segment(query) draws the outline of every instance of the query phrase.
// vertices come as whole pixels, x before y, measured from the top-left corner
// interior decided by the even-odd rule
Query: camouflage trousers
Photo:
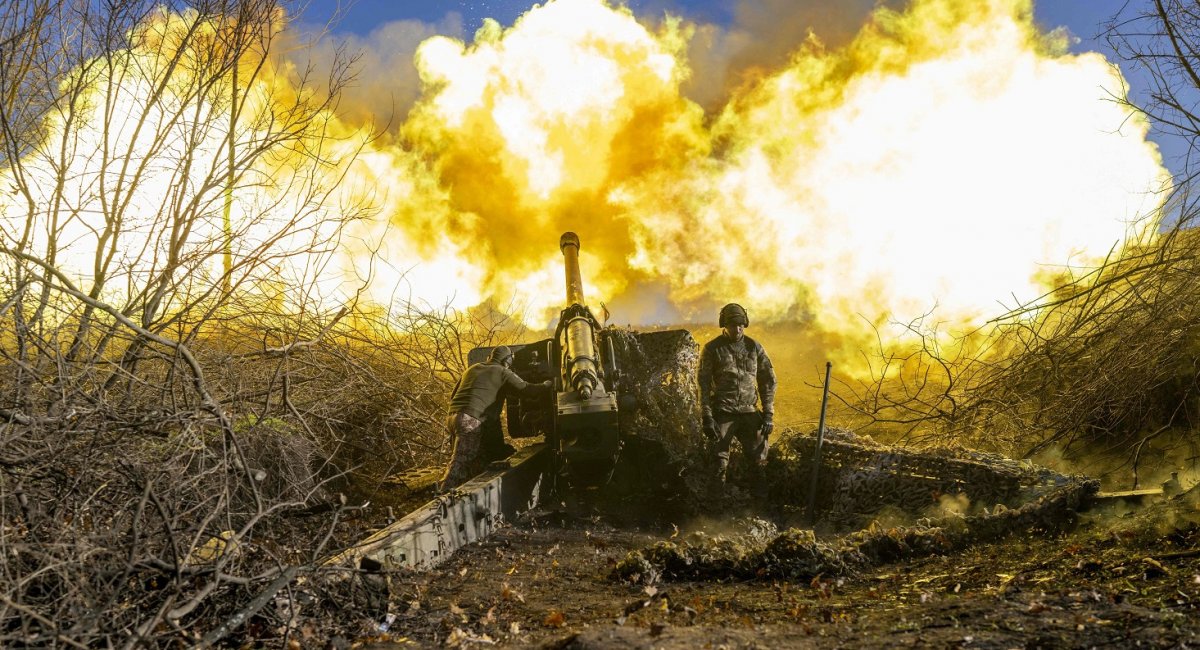
[[[718,465],[718,482],[723,484],[730,457],[730,449],[735,438],[739,443],[748,466],[747,471],[753,493],[757,494],[766,492],[765,477],[761,467],[766,461],[769,448],[769,440],[762,432],[763,415],[758,411],[749,413],[730,413],[718,412],[714,414],[717,433],[714,449]]]
[[[452,448],[451,458],[439,486],[442,491],[453,489],[482,470],[481,448],[482,444],[481,420],[464,413],[454,413],[447,416],[447,430]]]

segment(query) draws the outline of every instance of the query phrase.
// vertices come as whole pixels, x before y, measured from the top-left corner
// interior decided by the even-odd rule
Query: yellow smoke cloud
[[[673,17],[647,22],[604,0],[552,0],[529,11],[509,28],[487,21],[470,44],[441,35],[426,39],[414,51],[421,88],[415,104],[388,139],[371,140],[331,114],[316,121],[313,136],[328,155],[318,171],[295,163],[308,156],[301,138],[292,154],[269,157],[236,192],[234,220],[253,212],[258,224],[237,242],[248,247],[272,237],[272,225],[301,215],[312,242],[283,242],[295,249],[341,246],[342,275],[298,263],[294,272],[334,282],[372,276],[368,294],[382,304],[397,298],[465,308],[488,302],[517,310],[530,325],[545,326],[563,305],[564,290],[557,236],[568,229],[580,233],[585,292],[593,306],[605,300],[619,323],[712,322],[717,306],[732,299],[748,306],[755,322],[800,320],[837,333],[862,332],[868,323],[909,320],[936,308],[935,319],[965,326],[996,312],[999,302],[1039,295],[1046,271],[1087,262],[1127,236],[1142,236],[1153,223],[1132,221],[1155,210],[1168,179],[1144,122],[1107,97],[1122,87],[1118,71],[1097,54],[1069,55],[1060,35],[1036,29],[1029,0],[915,0],[905,11],[877,8],[856,35],[837,47],[821,45],[819,32],[799,43],[778,69],[764,69],[716,110],[706,110],[686,93],[697,84],[691,51],[711,31]],[[253,135],[255,117],[273,119],[272,104],[294,104],[306,91],[295,86],[296,69],[285,67],[258,75],[240,129]],[[197,100],[195,115],[214,124],[191,142],[165,140],[170,153],[192,146],[207,178],[219,178],[224,118],[221,107]],[[150,69],[161,54],[146,46],[132,53],[116,115],[138,115],[147,90],[133,71]],[[365,204],[371,218],[354,223],[344,242],[327,242],[325,226],[341,211]],[[355,125],[374,109],[351,92],[341,109]],[[98,228],[79,210],[76,238],[88,247]],[[82,152],[73,179],[94,176],[99,159]],[[142,157],[158,155],[120,140],[115,142]],[[152,224],[157,206],[146,199],[143,219]],[[201,236],[220,237],[214,217]],[[330,199],[317,209],[309,198],[325,193]],[[99,126],[106,117],[96,112],[85,118]],[[209,203],[204,214],[219,215],[219,203]]]
[[[1063,265],[1084,263],[1128,236],[1140,236],[1149,222],[1132,223],[1155,209],[1169,180],[1143,121],[1105,97],[1123,86],[1118,72],[1097,54],[1069,55],[1060,34],[1038,32],[1028,0],[917,0],[905,12],[879,8],[847,46],[827,50],[816,38],[798,44],[788,63],[737,94],[711,119],[681,91],[691,71],[686,55],[694,27],[670,18],[651,28],[602,0],[554,0],[529,11],[508,30],[489,21],[471,45],[438,36],[421,44],[416,59],[426,90],[403,127],[404,154],[421,160],[409,168],[426,190],[408,193],[389,214],[392,236],[414,253],[445,265],[444,281],[424,280],[418,290],[433,299],[453,293],[470,300],[521,298],[531,323],[542,325],[563,300],[556,235],[570,229],[582,235],[586,292],[632,314],[667,313],[708,322],[713,306],[732,299],[747,304],[760,320],[811,319],[830,331],[857,331],[868,322],[907,321],[935,308],[934,319],[964,325],[997,311],[1001,302],[1031,298],[1044,291],[1037,278]],[[669,308],[631,304],[649,293],[671,302]]]
[[[678,86],[687,73],[681,58],[686,36],[678,21],[670,21],[657,32],[649,32],[628,12],[594,0],[553,2],[528,12],[508,31],[489,21],[470,46],[443,36],[427,40],[418,50],[416,61],[429,93],[415,106],[402,130],[405,143],[423,162],[416,166],[431,175],[430,193],[405,197],[390,222],[420,246],[427,257],[442,256],[449,242],[452,257],[477,270],[483,284],[477,290],[506,304],[508,296],[521,295],[530,319],[542,326],[547,310],[563,307],[561,258],[555,244],[559,232],[576,229],[584,239],[583,255],[588,291],[598,296],[617,296],[632,279],[623,260],[633,248],[623,210],[608,197],[625,179],[641,170],[680,169],[691,158],[702,158],[708,148],[701,109],[681,96]],[[457,293],[444,283],[424,286],[430,295]]]
[[[1168,179],[1155,147],[1145,140],[1147,127],[1102,94],[1121,85],[1116,72],[1098,55],[1069,56],[1054,38],[1037,33],[1031,22],[1029,3],[1000,0],[978,3],[931,0],[915,3],[906,14],[881,9],[848,48],[833,53],[811,44],[797,52],[790,65],[735,99],[712,128],[725,154],[664,197],[656,180],[629,198],[629,209],[646,211],[639,268],[687,270],[673,288],[677,300],[700,301],[707,297],[740,296],[772,315],[807,306],[824,327],[838,332],[860,321],[910,320],[937,306],[936,319],[962,324],[999,311],[999,301],[1037,297],[1046,266],[1083,262],[1147,225],[1130,223],[1156,208]]]

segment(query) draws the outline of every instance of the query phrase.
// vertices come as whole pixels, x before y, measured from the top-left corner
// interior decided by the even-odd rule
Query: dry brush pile
[[[248,634],[284,642],[297,633],[295,613],[275,601],[339,545],[339,524],[363,505],[381,476],[443,455],[440,426],[448,384],[462,367],[465,349],[494,338],[503,324],[444,309],[399,305],[372,309],[359,304],[354,286],[339,293],[322,290],[336,274],[339,246],[368,210],[338,193],[337,169],[353,160],[362,142],[334,138],[329,128],[330,110],[346,77],[346,60],[314,84],[315,70],[268,76],[278,59],[281,0],[199,0],[178,11],[158,2],[105,3],[15,0],[0,15],[0,322],[0,646],[124,647],[240,643]]]
[[[1120,484],[1136,486],[1167,464],[1194,463],[1200,451],[1193,434],[1200,420],[1200,242],[1190,218],[1139,243],[1130,243],[1099,264],[1061,279],[1057,288],[1036,301],[1013,310],[983,330],[945,344],[941,334],[919,322],[909,325],[921,342],[908,352],[885,351],[881,369],[873,381],[845,387],[842,396],[872,423],[900,429],[900,439],[919,444],[958,443],[1026,459],[1048,452],[1076,457],[1109,457]],[[1157,458],[1161,465],[1147,468],[1147,458]]]
[[[27,357],[24,385],[15,384],[15,372],[4,373],[5,421],[0,431],[0,551],[5,559],[0,578],[0,643],[194,643],[247,632],[236,620],[257,620],[259,632],[272,639],[289,635],[289,616],[272,608],[255,615],[272,593],[288,589],[297,577],[318,573],[321,560],[352,539],[339,532],[339,521],[355,514],[388,473],[441,458],[440,414],[445,410],[446,381],[428,366],[411,365],[404,355],[431,348],[416,331],[387,337],[333,314],[307,322],[313,337],[281,346],[263,345],[272,329],[229,320],[209,335],[205,326],[182,348],[145,345],[135,370],[124,369],[112,356],[72,362],[64,357]],[[127,349],[137,338],[113,330],[114,348]],[[6,367],[16,365],[14,346],[3,346]],[[256,341],[236,350],[227,341]],[[25,397],[18,409],[11,406],[17,393]],[[195,365],[180,359],[185,350]]]
[[[874,566],[931,555],[944,555],[1015,534],[1046,534],[1069,528],[1099,488],[1099,482],[1079,476],[1067,476],[1007,459],[952,449],[918,452],[876,444],[840,430],[824,444],[814,512],[818,530],[829,533],[854,529],[852,533],[819,537],[811,527],[794,527],[779,531],[773,522],[751,518],[733,522],[734,534],[710,535],[698,531],[678,540],[661,541],[628,554],[611,572],[611,578],[648,584],[661,580],[702,580],[807,579],[855,575]],[[792,436],[783,449],[773,449],[767,471],[771,479],[771,503],[783,519],[794,518],[810,485],[814,437]]]

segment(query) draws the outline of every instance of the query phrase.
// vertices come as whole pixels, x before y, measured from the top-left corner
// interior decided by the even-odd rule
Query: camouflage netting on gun
[[[697,452],[703,438],[699,430],[700,420],[696,371],[698,364],[699,346],[687,330],[669,330],[654,332],[639,332],[611,327],[605,331],[612,341],[617,364],[621,371],[621,387],[623,392],[636,398],[636,408],[621,411],[621,427],[624,435],[661,444],[671,463],[677,463]]]
[[[777,534],[770,532],[773,527],[769,522],[753,520],[753,530],[741,534],[712,536],[697,532],[680,542],[663,541],[628,554],[613,570],[610,578],[648,584],[660,580],[761,579],[804,579],[850,575],[870,566],[934,554],[944,554],[970,545],[1025,531],[1046,532],[1060,529],[1074,522],[1078,510],[1099,488],[1099,481],[1072,477],[1063,485],[1050,489],[1034,500],[1016,508],[998,505],[994,511],[968,516],[950,515],[936,521],[922,520],[911,526],[885,528],[875,524],[854,533],[826,541],[818,540],[812,530],[792,528]]]
[[[843,529],[861,528],[887,508],[918,516],[948,510],[966,513],[971,507],[999,505],[1016,507],[1071,482],[1071,478],[1044,468],[1000,456],[963,449],[939,448],[916,451],[876,443],[868,437],[860,437],[846,430],[829,429],[822,444],[815,503],[816,513],[826,525]],[[770,500],[772,504],[787,504],[795,510],[807,505],[816,435],[793,435],[771,452],[767,469],[771,489]]]

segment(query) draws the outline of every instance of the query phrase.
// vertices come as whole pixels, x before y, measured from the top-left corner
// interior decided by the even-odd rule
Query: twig
[[[204,636],[196,648],[209,648],[239,627],[249,618],[262,609],[281,590],[293,581],[299,571],[299,567],[290,566],[262,592],[256,596],[240,611],[229,618],[219,626]]]
[[[348,307],[343,307],[330,322],[326,324],[316,336],[310,340],[298,341],[282,346],[262,350],[242,355],[241,359],[266,358],[271,358],[285,356],[296,350],[314,346],[320,343],[332,328],[350,311]]]

